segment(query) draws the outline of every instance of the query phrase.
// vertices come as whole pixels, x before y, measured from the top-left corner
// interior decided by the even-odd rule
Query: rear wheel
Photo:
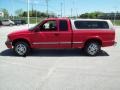
[[[25,42],[20,41],[20,42],[15,43],[14,47],[14,51],[17,55],[22,56],[24,56],[28,54],[30,50],[30,49],[29,45]]]
[[[90,42],[86,44],[85,49],[84,49],[86,54],[90,56],[94,56],[97,55],[101,48],[100,44],[96,42]]]

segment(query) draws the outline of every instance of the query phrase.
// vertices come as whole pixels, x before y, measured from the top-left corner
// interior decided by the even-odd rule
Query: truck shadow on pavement
[[[61,57],[59,56],[65,57],[78,56],[83,57],[87,57],[83,51],[79,49],[71,49],[73,50],[69,49],[61,49],[59,50],[55,49],[45,50],[47,49],[43,50],[44,49],[40,50],[32,50],[32,52],[27,56],[40,57],[38,56],[49,57]],[[13,57],[11,56],[15,57],[13,56],[19,57],[12,51],[14,50],[8,49],[5,50],[0,53],[0,56],[10,56]],[[102,50],[101,50],[97,56],[108,56],[110,55],[106,52]]]

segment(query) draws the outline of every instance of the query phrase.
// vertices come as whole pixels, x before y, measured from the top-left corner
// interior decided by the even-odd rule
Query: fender
[[[85,44],[89,41],[93,41],[91,40],[95,41],[99,41],[101,44],[102,45],[103,45],[102,38],[98,36],[89,36],[91,37],[87,37],[87,39],[83,42],[85,42],[84,45],[85,47]]]

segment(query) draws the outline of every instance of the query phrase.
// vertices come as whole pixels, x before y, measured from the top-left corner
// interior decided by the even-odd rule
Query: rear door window
[[[60,20],[59,23],[59,30],[62,31],[68,31],[68,25],[66,20]]]
[[[76,29],[109,29],[108,23],[104,21],[76,21],[74,22]]]

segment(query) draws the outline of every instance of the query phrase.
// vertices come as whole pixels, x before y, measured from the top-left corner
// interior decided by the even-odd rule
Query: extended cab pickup
[[[8,48],[14,48],[12,49],[16,52],[15,53],[21,56],[28,54],[28,53],[30,50],[31,49],[37,48],[44,49],[61,49],[79,48],[83,48],[83,49],[87,55],[95,56],[101,49],[101,47],[111,46],[115,44],[115,31],[111,22],[112,21],[107,20],[95,19],[78,19],[60,18],[49,18],[42,21],[42,22],[35,26],[29,29],[19,31],[11,33],[8,36],[8,40],[7,38],[6,44]]]

